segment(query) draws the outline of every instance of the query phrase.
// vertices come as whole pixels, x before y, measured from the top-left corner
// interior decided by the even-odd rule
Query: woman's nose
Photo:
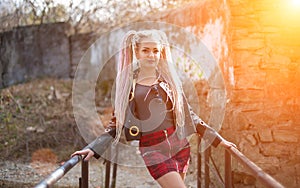
[[[154,53],[153,52],[149,52],[148,56],[150,57],[154,57]]]

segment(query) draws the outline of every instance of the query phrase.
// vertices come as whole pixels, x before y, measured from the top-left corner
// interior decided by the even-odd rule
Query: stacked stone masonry
[[[229,0],[227,3],[231,11],[229,32],[233,34],[229,37],[229,45],[231,49],[230,56],[234,72],[234,84],[230,85],[229,95],[231,102],[228,104],[226,125],[230,128],[222,133],[229,138],[235,138],[236,143],[243,143],[238,145],[243,153],[279,181],[286,187],[299,187],[300,183],[300,157],[299,153],[300,143],[300,110],[299,112],[300,87],[299,83],[300,79],[300,37],[298,33],[300,32],[300,6],[296,7],[292,5],[292,1],[272,0],[244,0],[240,1],[234,0]],[[242,126],[241,130],[235,128]]]

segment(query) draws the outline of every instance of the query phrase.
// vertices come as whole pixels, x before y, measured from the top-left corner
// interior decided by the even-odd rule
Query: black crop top
[[[150,86],[142,85],[137,83],[135,88],[134,101],[136,103],[134,111],[137,119],[141,120],[141,124],[142,134],[144,135],[161,130],[168,128],[175,125],[174,123],[173,110],[172,108],[173,106],[172,102],[166,93],[159,84],[155,84]]]

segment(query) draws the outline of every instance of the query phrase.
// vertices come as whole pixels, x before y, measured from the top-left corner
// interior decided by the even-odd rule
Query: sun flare
[[[292,5],[295,6],[299,6],[300,8],[300,0],[292,0]]]

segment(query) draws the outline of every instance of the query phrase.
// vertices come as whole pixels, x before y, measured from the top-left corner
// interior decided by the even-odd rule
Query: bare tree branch
[[[10,7],[0,12],[0,19],[4,23],[0,27],[0,32],[11,29],[13,27],[24,25],[50,23],[58,21],[62,21],[70,24],[75,33],[82,32],[95,31],[99,31],[99,25],[101,25],[103,29],[107,29],[119,24],[123,24],[138,19],[147,14],[153,14],[166,9],[181,6],[182,4],[197,0],[160,0],[155,4],[149,0],[137,0],[133,1],[123,0],[108,0],[104,3],[103,1],[81,0],[78,3],[72,0],[67,1],[69,4],[54,3],[54,0],[2,0]]]

